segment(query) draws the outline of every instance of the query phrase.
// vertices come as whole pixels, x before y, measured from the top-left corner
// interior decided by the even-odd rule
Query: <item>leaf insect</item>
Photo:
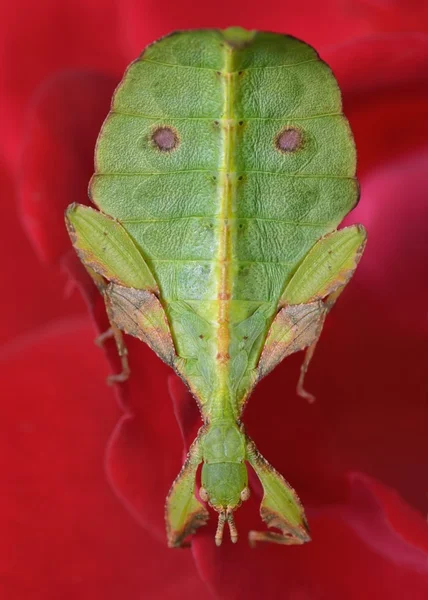
[[[208,517],[207,503],[219,514],[215,543],[220,546],[226,524],[233,543],[238,537],[233,513],[249,496],[247,463],[254,469],[263,487],[260,516],[273,531],[249,532],[249,542],[268,541],[283,544],[300,544],[311,540],[302,504],[293,488],[260,454],[241,423],[243,409],[254,386],[288,355],[306,348],[298,389],[299,394],[311,400],[302,383],[327,315],[354,272],[365,247],[366,231],[360,224],[337,230],[338,225],[358,200],[355,147],[349,125],[342,113],[341,94],[332,72],[309,45],[287,35],[246,30],[237,28],[176,32],[150,45],[129,67],[113,98],[112,106],[98,139],[90,195],[95,208],[74,204],[67,208],[66,223],[74,248],[102,294],[124,369],[112,381],[124,381],[129,373],[123,331],[142,340],[185,381],[199,405],[203,423],[166,501],[167,544],[178,548]],[[201,464],[201,486],[196,496],[196,475]]]

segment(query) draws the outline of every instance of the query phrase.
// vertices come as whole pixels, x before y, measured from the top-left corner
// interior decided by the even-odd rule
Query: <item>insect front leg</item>
[[[267,526],[277,528],[281,533],[268,531],[249,531],[249,545],[254,546],[256,542],[271,542],[288,545],[302,544],[310,541],[309,529],[301,502],[295,491],[282,476],[268,462],[258,451],[253,441],[247,437],[246,458],[256,473],[263,487],[263,496],[260,508],[260,515]]]
[[[198,467],[203,460],[201,448],[201,440],[203,433],[203,429],[201,429],[196,439],[191,446],[186,461],[174,482],[169,493],[166,501],[165,514],[168,542],[169,547],[178,547],[188,545],[185,541],[190,534],[194,533],[197,528],[205,524],[210,514],[196,496],[196,476]]]

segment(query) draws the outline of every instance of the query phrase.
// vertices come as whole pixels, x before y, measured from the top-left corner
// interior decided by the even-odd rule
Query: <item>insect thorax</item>
[[[208,426],[207,431],[203,440],[203,453],[204,461],[211,464],[231,462],[232,463],[241,463],[245,457],[245,434],[241,431],[236,423],[230,420],[213,420]]]

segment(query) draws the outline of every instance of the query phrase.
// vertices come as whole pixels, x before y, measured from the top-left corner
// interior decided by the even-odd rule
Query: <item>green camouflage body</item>
[[[204,424],[168,497],[166,511],[169,545],[177,546],[207,518],[207,512],[196,496],[196,473],[202,461],[200,497],[220,512],[216,543],[221,543],[224,522],[228,522],[233,542],[238,538],[232,513],[249,494],[246,461],[254,468],[264,487],[261,514],[268,526],[280,529],[282,534],[250,532],[250,541],[264,540],[290,544],[310,540],[302,506],[293,489],[259,453],[244,431],[241,419],[243,407],[255,384],[288,354],[308,348],[302,371],[304,375],[320,334],[325,317],[353,273],[365,246],[365,230],[358,225],[336,231],[337,226],[358,200],[355,148],[349,126],[342,112],[340,91],[330,70],[311,47],[287,35],[232,29],[176,32],[151,45],[131,64],[118,88],[96,146],[96,170],[90,185],[90,197],[100,212],[76,204],[69,207],[66,219],[73,245],[102,292],[120,352],[122,330],[148,343],[185,381],[199,404]],[[301,396],[311,397],[300,387]]]

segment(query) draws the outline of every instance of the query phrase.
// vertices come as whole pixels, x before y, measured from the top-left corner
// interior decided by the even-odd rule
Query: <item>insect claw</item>
[[[121,356],[122,367],[122,371],[116,374],[112,374],[107,377],[107,384],[111,386],[117,383],[122,383],[128,380],[130,374],[130,370],[126,356]]]
[[[300,379],[297,387],[296,390],[298,396],[304,399],[310,404],[311,404],[315,403],[316,399],[316,397],[305,389],[301,380]]]
[[[107,329],[107,330],[100,334],[94,339],[94,343],[99,347],[103,347],[105,341],[113,337],[114,337],[114,332],[112,327],[111,327]]]
[[[129,373],[120,372],[122,373],[108,375],[106,379],[107,385],[111,386],[117,383],[122,383],[126,381],[129,377]]]
[[[315,350],[318,340],[317,338],[307,349],[305,355],[302,365],[301,364],[300,374],[296,390],[297,394],[304,399],[310,404],[314,404],[316,397],[305,389],[304,384],[307,371]]]

